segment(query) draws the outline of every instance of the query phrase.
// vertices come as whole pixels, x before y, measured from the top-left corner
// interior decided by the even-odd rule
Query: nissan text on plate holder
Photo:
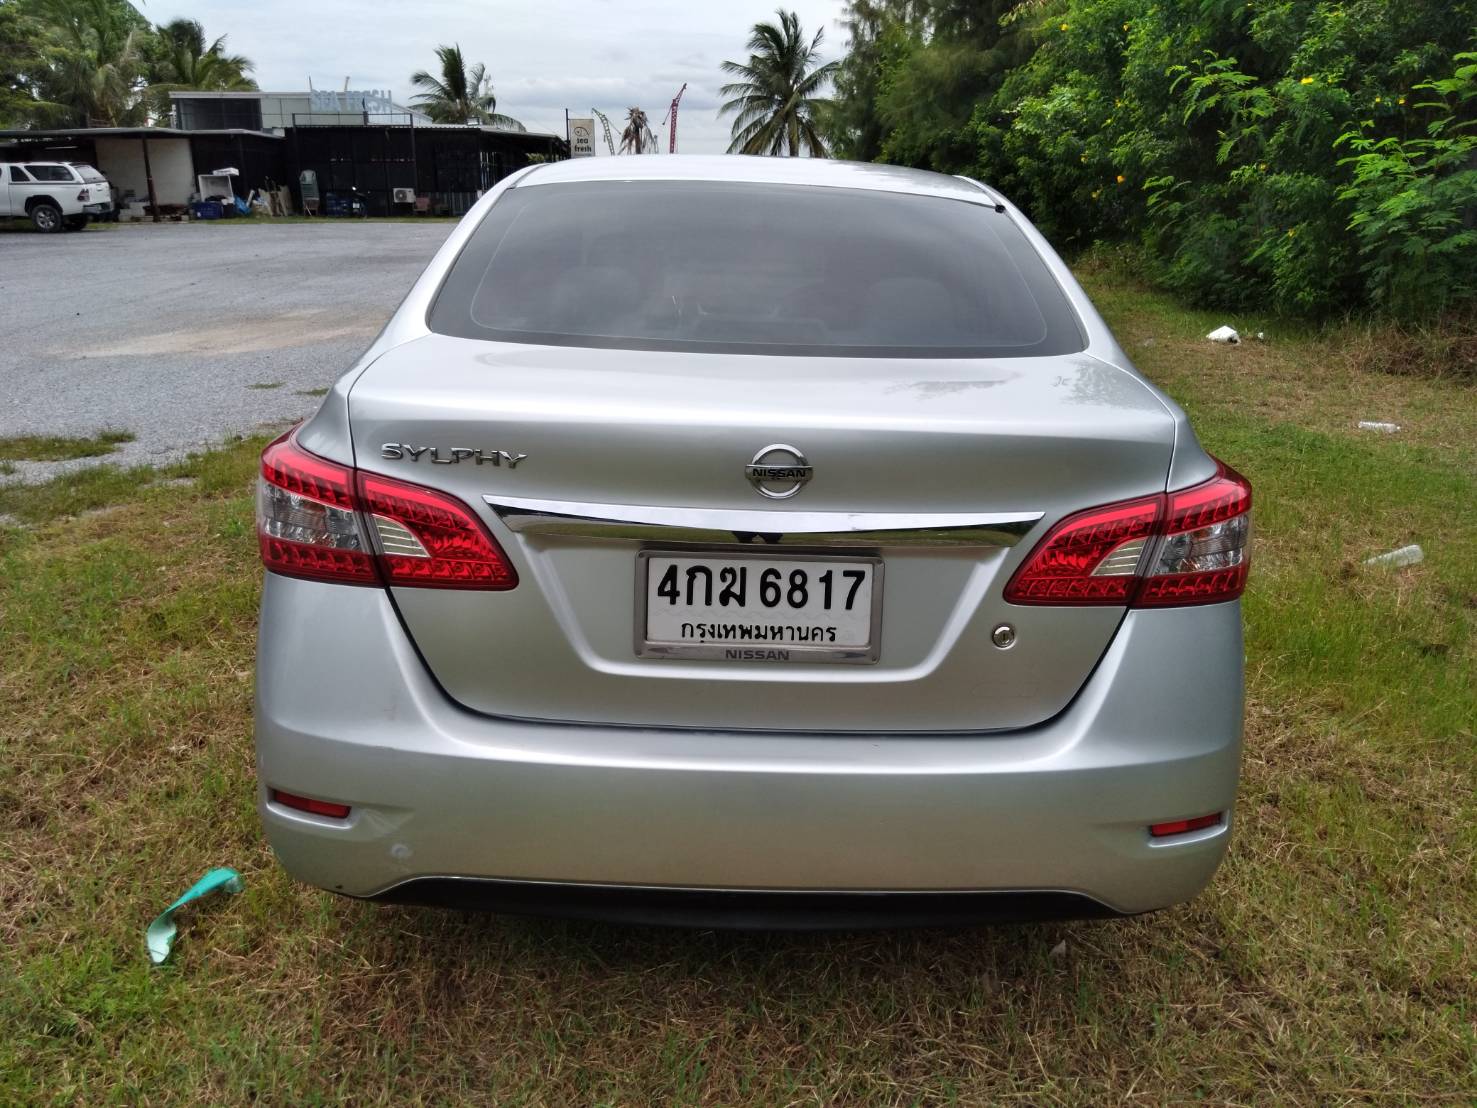
[[[1243,688],[1240,598],[1249,568],[1251,486],[1199,446],[1182,410],[1136,371],[1066,267],[1019,211],[983,183],[925,172],[804,159],[674,157],[536,165],[504,179],[458,225],[370,350],[337,381],[315,416],[264,450],[256,513],[265,577],[259,632],[256,741],[262,825],[282,865],[302,881],[360,898],[711,926],[820,927],[1133,914],[1189,900],[1212,878],[1229,845],[1240,758]]]

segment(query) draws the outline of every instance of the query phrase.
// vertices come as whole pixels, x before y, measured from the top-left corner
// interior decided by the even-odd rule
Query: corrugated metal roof
[[[166,127],[83,127],[79,128],[0,130],[0,140],[15,139],[95,138],[102,137],[130,137],[168,139],[186,139],[194,135],[240,135],[281,140],[282,136],[248,129],[213,129],[183,130]]]

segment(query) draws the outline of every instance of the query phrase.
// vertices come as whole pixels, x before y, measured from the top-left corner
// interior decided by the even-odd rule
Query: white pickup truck
[[[36,161],[32,162],[0,162],[0,218],[29,219],[37,230],[45,232],[81,229],[92,216],[101,216],[113,211],[111,189],[104,177],[92,166],[73,163]]]

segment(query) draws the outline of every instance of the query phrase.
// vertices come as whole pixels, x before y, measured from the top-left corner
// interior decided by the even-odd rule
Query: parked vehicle
[[[82,229],[92,217],[105,217],[114,211],[111,187],[103,176],[91,165],[57,162],[0,162],[0,218],[29,219],[37,230],[48,232]]]
[[[261,819],[278,857],[295,877],[353,897],[710,924],[816,926],[1139,913],[1188,899],[1208,882],[1227,849],[1239,769],[1243,696],[1240,598],[1248,572],[1250,485],[1198,445],[1182,410],[1136,372],[1067,268],[1021,213],[988,187],[958,177],[821,160],[720,157],[565,161],[515,173],[476,205],[438,253],[376,342],[308,420],[262,454],[257,531],[267,572],[260,619],[256,727]]]

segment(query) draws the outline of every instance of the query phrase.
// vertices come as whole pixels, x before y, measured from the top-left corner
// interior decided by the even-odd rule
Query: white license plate
[[[738,555],[642,551],[638,556],[636,649],[639,656],[713,659],[740,662],[875,662],[878,658],[882,568],[881,558],[753,554]]]

